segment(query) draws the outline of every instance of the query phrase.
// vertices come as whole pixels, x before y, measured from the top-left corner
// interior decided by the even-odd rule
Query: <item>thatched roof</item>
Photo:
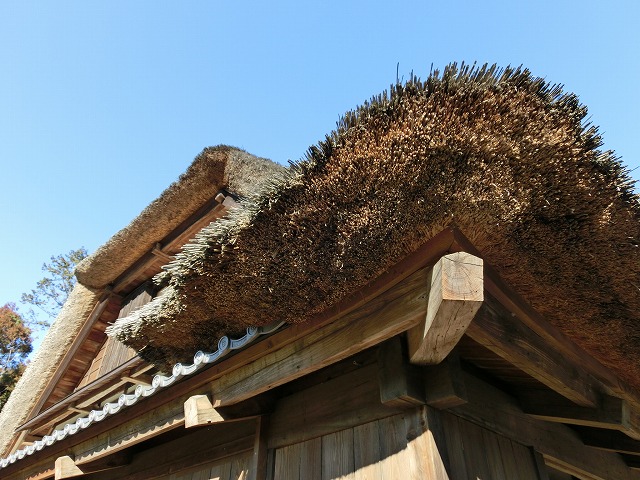
[[[262,325],[277,320],[300,322],[332,305],[377,276],[446,227],[456,226],[474,243],[488,263],[541,313],[590,353],[636,387],[640,387],[640,249],[640,206],[626,171],[612,153],[599,151],[601,140],[595,128],[584,123],[586,109],[572,96],[521,69],[463,68],[448,67],[442,75],[435,71],[424,83],[414,78],[345,116],[335,131],[259,194],[250,197],[226,219],[207,226],[157,280],[164,287],[163,294],[131,317],[114,325],[109,331],[149,359],[168,364],[191,357],[196,350],[211,348],[207,339],[217,339],[221,333],[233,334],[250,325]]]
[[[185,173],[148,206],[126,227],[121,230],[95,252],[78,265],[75,272],[78,281],[88,286],[100,288],[109,284],[159,241],[179,225],[221,189],[225,189],[238,195],[246,195],[252,192],[261,180],[284,168],[266,159],[256,157],[236,148],[226,146],[208,147],[200,153]]]
[[[63,308],[47,333],[35,355],[17,384],[9,399],[0,413],[0,454],[7,453],[7,448],[11,443],[15,429],[26,421],[28,416],[43,393],[55,371],[81,329],[86,319],[100,297],[100,292],[77,283],[69,296]]]
[[[204,149],[184,174],[168,188],[135,219],[93,254],[78,265],[76,272],[78,283],[44,339],[34,359],[30,363],[0,415],[0,453],[5,452],[12,441],[15,429],[26,421],[79,333],[106,287],[154,246],[218,193],[222,189],[237,195],[247,195],[263,181],[282,171],[283,167],[265,159],[256,157],[236,148],[225,146],[218,146]]]

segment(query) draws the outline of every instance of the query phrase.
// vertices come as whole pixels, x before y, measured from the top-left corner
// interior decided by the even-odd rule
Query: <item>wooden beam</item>
[[[152,376],[142,374],[138,376],[122,376],[121,379],[127,382],[139,385],[148,386],[152,385]]]
[[[426,367],[424,369],[425,399],[428,405],[438,409],[446,409],[456,407],[464,404],[468,402],[468,396],[466,386],[464,382],[465,376],[461,368],[459,356],[451,354],[442,362],[438,365]]]
[[[161,243],[156,243],[151,252],[152,254],[153,255],[162,260],[164,261],[162,262],[168,263],[174,259],[174,256],[167,253],[163,251],[163,248]]]
[[[191,428],[197,426],[207,425],[213,423],[224,422],[225,419],[222,416],[212,405],[211,401],[207,395],[195,395],[189,398],[188,398],[184,405],[185,428]]]
[[[273,449],[298,443],[400,413],[406,412],[405,408],[388,407],[381,404],[378,380],[378,366],[373,363],[296,392],[279,400],[273,413],[270,418],[269,435],[269,448]]]
[[[533,417],[552,422],[585,426],[604,429],[617,430],[636,440],[640,440],[640,421],[638,413],[627,401],[612,396],[603,396],[597,407],[593,408],[577,406],[559,395],[548,392],[527,392],[520,395],[520,403],[524,412]]]
[[[621,455],[628,467],[634,470],[640,470],[640,457],[632,455],[627,455],[623,454]]]
[[[594,479],[640,479],[640,475],[630,470],[619,455],[587,447],[573,429],[561,424],[546,422],[530,417],[521,410],[516,399],[481,380],[465,372],[464,378],[469,400],[467,404],[451,409],[452,413],[515,441],[532,447],[543,455],[546,464],[564,471],[570,471],[579,478]],[[603,431],[617,434],[626,439],[633,441],[619,432]]]
[[[509,312],[490,295],[485,295],[485,301],[466,333],[474,340],[566,398],[581,406],[595,407],[599,403],[598,381],[583,368],[566,357],[520,320]]]
[[[640,441],[631,438],[617,431],[596,429],[584,427],[575,427],[580,437],[585,445],[601,450],[612,452],[616,452],[635,455],[640,455]]]
[[[75,464],[74,459],[69,456],[60,456],[55,461],[55,472],[54,476],[55,480],[63,480],[63,479],[79,477],[86,474]]]
[[[627,382],[622,380],[613,372],[579,347],[556,327],[550,323],[543,317],[517,293],[505,283],[490,265],[485,265],[485,295],[490,293],[506,310],[519,319],[536,334],[542,338],[549,347],[558,352],[567,361],[575,365],[580,365],[581,369],[589,373],[592,378],[597,378],[600,385],[605,393],[626,399],[636,407],[640,409],[640,390],[632,386]],[[473,244],[468,240],[460,230],[453,228],[452,233],[454,240],[450,247],[450,251],[466,251],[479,256],[480,254]]]
[[[438,364],[450,353],[467,329],[483,301],[483,260],[463,251],[446,255],[439,260],[430,271],[430,288],[427,313],[424,322],[408,331],[409,356],[412,363],[423,365]]]
[[[67,409],[68,411],[80,414],[87,415],[90,413],[90,410],[84,408],[80,408],[74,405],[71,405],[67,407]]]
[[[48,380],[47,385],[28,415],[29,421],[17,428],[20,430],[28,428],[27,424],[31,423],[30,420],[37,416],[40,411],[60,380],[64,375],[78,350],[82,346],[97,320],[99,319],[112,302],[120,303],[121,297],[112,293],[111,291],[106,290],[102,297],[97,301],[87,319],[69,347],[61,360],[52,376]]]
[[[422,269],[365,305],[344,316],[332,323],[309,333],[305,336],[279,350],[270,352],[253,362],[223,376],[212,383],[213,406],[217,407],[234,404],[337,362],[405,331],[419,323],[426,313],[428,288],[426,271]]]
[[[421,379],[421,374],[418,367],[409,364],[403,346],[401,337],[397,336],[381,344],[378,350],[378,359],[380,391],[380,399],[382,404],[393,407],[406,408],[424,404],[424,389]]]

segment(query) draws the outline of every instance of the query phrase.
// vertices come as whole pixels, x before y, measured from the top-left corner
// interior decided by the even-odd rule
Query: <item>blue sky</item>
[[[127,223],[184,171],[202,147],[226,143],[281,162],[302,157],[307,148],[333,129],[339,116],[393,84],[398,63],[400,77],[408,78],[411,71],[426,78],[432,65],[438,69],[453,61],[524,65],[535,74],[576,93],[589,108],[591,121],[602,128],[606,148],[615,150],[632,170],[640,165],[640,87],[640,1],[506,1],[392,2],[358,1],[293,2],[115,1],[40,2],[8,0],[0,3],[0,226],[0,304],[16,301],[42,277],[40,266],[52,256],[84,245],[91,252]]]

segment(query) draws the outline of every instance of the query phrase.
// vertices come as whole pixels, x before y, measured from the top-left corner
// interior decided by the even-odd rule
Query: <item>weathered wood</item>
[[[322,437],[322,448],[321,453],[322,457],[322,480],[345,479],[353,479],[354,471],[353,436],[353,429],[350,428],[326,435]],[[307,467],[302,464],[304,470]],[[306,478],[303,474],[302,478]]]
[[[354,449],[354,456],[355,480],[370,480],[382,478],[382,469],[380,459],[380,441],[379,422],[373,421],[354,427],[353,431]]]
[[[408,363],[403,347],[401,337],[397,336],[381,344],[378,350],[378,359],[380,390],[380,401],[387,406],[402,408],[408,408],[424,404],[424,388],[421,377],[421,373],[417,367]]]
[[[463,251],[443,256],[431,269],[429,282],[430,288],[427,313],[424,322],[408,331],[409,356],[412,363],[423,365],[438,364],[445,358],[458,342],[473,319],[483,300],[483,260]]]
[[[108,394],[110,393],[104,389],[110,386],[114,388],[120,387],[123,383],[120,377],[126,372],[143,364],[143,360],[138,357],[135,357],[113,371],[90,384],[83,387],[53,406],[42,412],[19,427],[21,429],[38,429],[58,423],[64,419],[66,415],[65,411],[68,405],[75,404],[81,408],[83,408]]]
[[[618,431],[586,428],[578,427],[577,430],[581,439],[585,445],[604,451],[625,453],[635,455],[640,455],[640,441],[632,439]]]
[[[623,454],[622,456],[627,466],[632,469],[636,470],[640,470],[640,458],[639,456],[631,455],[625,455]]]
[[[225,420],[222,416],[212,405],[211,401],[207,395],[200,394],[190,397],[184,404],[184,416],[185,428],[189,428],[221,422]]]
[[[212,383],[212,392],[215,407],[236,403],[315,371],[343,359],[405,331],[418,323],[425,316],[427,295],[426,273],[423,269],[362,307],[326,326],[313,332],[277,351],[271,353],[220,378]]]
[[[467,388],[469,403],[452,409],[450,411],[483,427],[505,436],[524,445],[529,445],[542,454],[548,465],[571,465],[574,472],[580,472],[579,477],[592,478],[640,479],[640,475],[630,471],[618,455],[585,447],[582,441],[574,431],[563,425],[542,421],[531,417],[522,412],[515,399],[475,377],[465,373],[465,383]],[[621,434],[622,437],[632,440]],[[609,431],[606,433],[619,433]]]
[[[484,303],[466,332],[473,340],[505,359],[561,395],[580,405],[592,407],[597,405],[599,398],[597,389],[598,381],[581,367],[564,356],[517,318],[504,309],[492,296],[486,294]]]
[[[382,466],[382,479],[391,478],[393,479],[406,477],[407,469],[407,465],[403,453],[406,449],[407,441],[405,429],[404,418],[399,416],[395,416],[379,420],[380,444],[380,458]]]
[[[121,379],[127,382],[138,385],[149,386],[152,384],[152,376],[143,374],[135,377],[129,376],[122,376]]]
[[[573,365],[579,365],[590,377],[598,379],[598,384],[606,394],[627,399],[631,404],[640,409],[640,390],[621,380],[617,375],[579,347],[573,342],[556,327],[552,325],[529,305],[524,299],[505,283],[490,265],[485,265],[484,271],[485,277],[485,293],[493,297],[509,312],[520,320],[546,343],[550,349],[558,353],[564,360]],[[479,252],[460,230],[453,228],[452,232],[454,239],[450,247],[450,251],[465,251],[480,256]]]
[[[184,430],[184,435],[151,448],[137,452],[130,464],[117,471],[111,472],[102,472],[91,476],[91,480],[111,480],[115,478],[125,478],[129,480],[145,480],[158,477],[166,479],[169,474],[176,472],[182,475],[189,471],[200,471],[207,472],[206,466],[215,463],[217,467],[210,467],[209,472],[215,468],[222,470],[226,468],[228,478],[233,458],[243,458],[243,464],[248,465],[254,440],[255,425],[252,421],[229,424],[217,424],[193,430]]]
[[[296,443],[392,415],[400,411],[398,408],[390,408],[381,404],[377,377],[378,366],[375,364],[365,366],[341,376],[295,393],[280,400],[270,420],[269,448],[275,448]]]
[[[64,376],[74,359],[75,355],[87,338],[95,323],[107,309],[110,304],[114,302],[119,303],[122,298],[107,291],[102,297],[95,305],[81,329],[75,337],[53,374],[48,380],[47,385],[37,401],[31,410],[28,417],[30,419],[39,413],[54,390],[59,382]],[[32,422],[26,422],[19,429],[31,428],[25,424]]]
[[[85,474],[75,463],[74,459],[69,456],[61,456],[56,459],[55,464],[55,474],[54,476],[55,480],[61,480],[69,478],[73,478],[82,476]]]
[[[636,440],[640,440],[640,425],[638,413],[627,401],[612,396],[603,396],[598,406],[594,408],[578,406],[557,395],[544,392],[525,392],[520,399],[520,404],[524,412],[535,418],[552,422],[592,427],[619,431]]]
[[[409,470],[412,474],[412,478],[421,478],[437,480],[449,480],[447,469],[449,462],[439,412],[429,407],[424,406],[416,409],[405,416],[405,422],[407,445],[409,456]]]
[[[164,251],[163,252],[163,247],[161,243],[156,243],[151,252],[153,255],[161,259],[164,263],[168,263],[173,260],[174,256],[169,254]]]
[[[269,417],[265,415],[266,416],[260,416],[255,419],[256,427],[255,437],[251,462],[249,473],[247,480],[267,480],[269,473],[267,469],[268,451],[268,433]]]
[[[540,480],[550,480],[548,470],[544,461],[544,457],[537,451],[533,450],[534,462],[537,468],[538,478]]]
[[[426,367],[424,369],[425,401],[429,405],[438,409],[443,409],[452,408],[467,403],[468,399],[467,393],[459,358],[456,354],[451,354],[442,362],[438,365]]]

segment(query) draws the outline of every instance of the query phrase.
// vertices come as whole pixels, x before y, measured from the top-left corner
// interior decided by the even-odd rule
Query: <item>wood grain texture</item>
[[[300,377],[343,359],[405,331],[418,323],[426,313],[427,293],[426,274],[425,270],[417,272],[407,279],[365,305],[324,327],[309,333],[304,337],[276,351],[270,353],[220,378],[212,383],[212,391],[215,407],[234,404]]]
[[[184,424],[185,428],[190,428],[208,424],[222,422],[225,420],[221,414],[212,406],[209,396],[204,394],[190,396],[184,403]]]
[[[599,382],[580,365],[574,363],[533,331],[518,318],[510,314],[493,297],[487,296],[482,307],[467,330],[467,335],[477,342],[506,360],[561,395],[582,406],[595,407],[599,401],[597,387]]]
[[[573,430],[563,425],[537,420],[523,413],[514,399],[505,393],[470,375],[465,373],[465,382],[470,401],[464,405],[451,409],[454,414],[523,445],[533,448],[542,454],[547,464],[570,466],[578,477],[593,478],[640,479],[640,475],[628,469],[623,460],[617,455],[587,447]],[[469,445],[462,445],[465,450],[469,449]],[[617,433],[623,437],[628,438],[618,432],[608,432]],[[582,472],[578,476],[575,472]]]
[[[73,459],[69,456],[61,456],[56,459],[55,464],[55,480],[61,480],[69,478],[73,478],[78,477],[84,475],[84,473],[75,463]]]
[[[442,256],[429,272],[430,284],[428,307],[424,322],[408,331],[409,356],[413,364],[427,365],[438,364],[450,353],[467,329],[483,301],[483,260],[463,251]]]

